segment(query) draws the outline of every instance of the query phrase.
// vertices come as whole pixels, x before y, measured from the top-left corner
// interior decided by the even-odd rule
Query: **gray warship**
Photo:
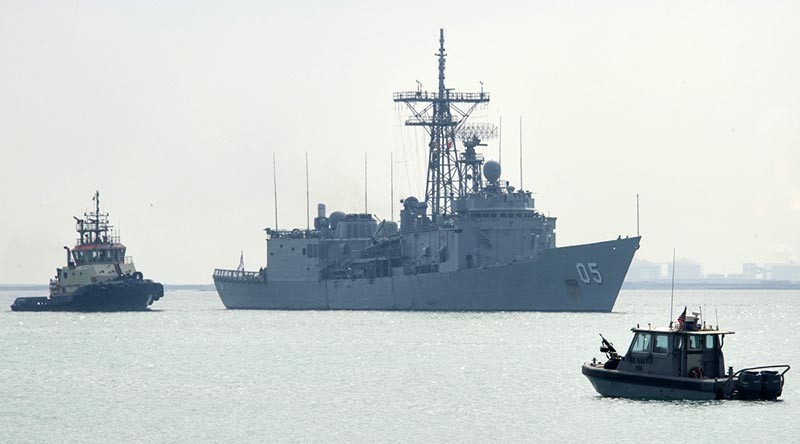
[[[333,212],[328,216],[325,205],[320,203],[312,229],[277,230],[267,227],[267,267],[257,271],[215,269],[213,276],[216,289],[225,307],[236,309],[464,311],[611,311],[641,238],[637,236],[563,247],[556,247],[556,219],[537,210],[531,191],[517,189],[501,179],[500,163],[485,159],[476,151],[496,131],[492,125],[467,121],[474,108],[491,100],[488,92],[457,92],[445,86],[445,62],[444,31],[440,30],[438,54],[438,92],[414,91],[394,93],[393,101],[407,105],[412,114],[405,124],[423,127],[430,137],[425,200],[409,196],[401,201],[400,224],[389,220],[378,221],[372,214]]]

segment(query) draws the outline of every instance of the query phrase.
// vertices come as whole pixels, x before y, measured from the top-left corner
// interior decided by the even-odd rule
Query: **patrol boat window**
[[[668,350],[668,336],[665,334],[655,334],[654,337],[653,353],[666,354]]]
[[[637,333],[632,349],[632,353],[648,353],[650,350],[651,335],[648,333]]]
[[[689,348],[691,350],[699,350],[701,347],[700,337],[696,335],[688,335],[689,341],[688,340]]]
[[[705,349],[708,350],[713,350],[714,348],[714,336],[712,335],[707,335],[705,338]]]

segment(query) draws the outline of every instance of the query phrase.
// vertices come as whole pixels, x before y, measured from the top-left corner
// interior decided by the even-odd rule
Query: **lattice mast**
[[[455,92],[445,87],[445,74],[446,54],[444,44],[444,30],[440,29],[440,47],[436,55],[438,59],[438,92],[422,91],[419,82],[417,91],[394,93],[394,101],[405,103],[413,115],[404,123],[409,126],[423,126],[430,136],[428,165],[425,201],[434,221],[453,213],[453,200],[468,192],[464,168],[459,159],[456,137],[458,131],[478,104],[489,102],[489,94],[482,91],[478,93],[463,93]],[[465,105],[465,110],[458,108],[459,103]],[[425,106],[420,111],[416,109],[421,106]]]
[[[109,236],[109,233],[113,227],[109,224],[109,213],[100,213],[99,192],[97,190],[92,200],[95,202],[95,213],[84,213],[84,219],[75,218],[76,222],[76,230],[79,234],[78,245],[87,244],[117,242],[120,240],[115,236]]]

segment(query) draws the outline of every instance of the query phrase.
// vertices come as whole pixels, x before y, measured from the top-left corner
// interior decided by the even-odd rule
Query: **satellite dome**
[[[492,183],[496,182],[499,178],[501,174],[501,166],[497,161],[491,160],[486,162],[483,168],[483,173],[485,177],[488,181]]]

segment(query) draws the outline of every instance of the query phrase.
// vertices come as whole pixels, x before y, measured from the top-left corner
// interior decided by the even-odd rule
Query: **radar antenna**
[[[467,192],[464,168],[459,159],[456,143],[456,134],[478,104],[489,102],[489,92],[469,93],[456,92],[445,87],[445,68],[446,56],[444,44],[444,30],[440,28],[439,51],[435,54],[438,58],[438,92],[422,91],[421,84],[417,82],[418,89],[414,91],[398,92],[393,95],[393,101],[405,103],[413,115],[404,123],[409,126],[423,126],[430,136],[429,155],[425,200],[431,210],[432,219],[436,220],[454,213],[453,200]]]

